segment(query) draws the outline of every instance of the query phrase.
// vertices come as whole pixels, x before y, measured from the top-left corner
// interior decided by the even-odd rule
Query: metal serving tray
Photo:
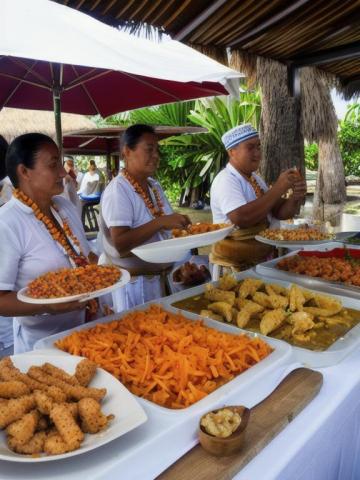
[[[281,259],[295,255],[299,253],[299,249],[276,259],[265,262],[257,265],[255,271],[260,277],[264,276],[279,280],[283,280],[300,285],[309,289],[320,291],[333,295],[346,296],[360,301],[360,287],[346,285],[339,282],[334,282],[319,278],[294,273],[278,269],[276,265]]]
[[[304,348],[291,345],[294,353],[294,358],[305,365],[315,368],[325,367],[337,364],[351,352],[360,346],[360,323],[354,327],[343,337],[341,337],[335,342],[325,351],[315,351]],[[175,294],[162,299],[166,308],[172,307],[174,303],[187,298],[202,294],[204,291],[204,284]],[[238,280],[251,277],[254,278],[260,278],[266,283],[277,283],[285,287],[290,287],[292,283],[300,283],[295,280],[286,281],[261,274],[253,270],[249,270],[235,274]],[[331,293],[332,296],[341,300],[344,307],[354,309],[360,311],[360,301],[343,295],[338,295]],[[235,326],[232,327],[249,334],[252,333],[245,329],[241,329]],[[310,289],[319,291],[319,289],[305,285]],[[273,338],[259,335],[266,340]],[[216,286],[219,282],[210,282]],[[220,321],[216,323],[223,325]],[[326,289],[326,293],[330,293]],[[186,315],[190,314],[186,311]]]

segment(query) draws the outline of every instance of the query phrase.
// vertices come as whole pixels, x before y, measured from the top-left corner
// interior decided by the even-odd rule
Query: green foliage
[[[304,149],[305,159],[305,167],[310,170],[313,171],[317,171],[318,167],[318,146],[315,142],[311,144],[305,145]]]
[[[199,126],[207,129],[208,133],[188,134],[171,137],[160,142],[161,160],[157,175],[170,199],[173,203],[186,193],[197,187],[201,188],[201,196],[205,197],[208,193],[212,181],[215,176],[226,163],[227,159],[227,153],[221,141],[221,136],[232,127],[245,123],[252,123],[257,129],[259,126],[261,110],[260,98],[258,92],[241,92],[239,101],[226,97],[216,97],[212,99],[202,99],[195,101],[181,102],[139,109],[111,116],[103,121],[96,119],[99,126],[112,125],[128,125],[136,123],[142,123],[156,125],[181,126]]]
[[[354,123],[355,124],[359,125],[360,123],[360,103],[356,103],[354,104],[348,105],[346,114],[344,120],[346,122]]]
[[[356,120],[356,117],[350,116],[346,116],[344,121],[340,122],[340,130],[338,134],[340,148],[345,170],[345,175],[353,175],[360,176],[360,131],[359,124]],[[347,121],[346,118],[354,118],[356,122]],[[358,111],[360,114],[360,107]],[[360,122],[360,115],[358,119]]]

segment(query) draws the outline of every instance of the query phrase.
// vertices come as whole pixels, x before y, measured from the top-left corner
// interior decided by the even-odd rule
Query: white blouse
[[[210,194],[211,207],[214,223],[229,223],[228,213],[257,199],[255,192],[251,184],[229,163],[228,163],[224,169],[218,173],[212,184]],[[264,192],[268,191],[268,188],[265,182],[257,175],[253,173],[252,175]],[[272,217],[269,213],[268,218],[269,222],[271,222]]]
[[[44,273],[61,268],[67,268],[71,266],[69,259],[65,254],[62,248],[51,236],[42,222],[36,218],[31,208],[25,205],[14,197],[0,209],[0,291],[17,291],[24,287],[33,279]],[[84,312],[77,311],[64,314],[54,315],[38,315],[14,318],[14,330],[16,334],[14,340],[14,347],[15,353],[31,350],[35,342],[41,338],[83,323],[84,319]],[[57,196],[52,199],[58,208],[61,218],[67,221],[73,233],[78,239],[84,254],[88,255],[89,247],[79,216],[71,203],[62,197]]]
[[[100,227],[102,235],[102,241],[104,250],[107,255],[113,258],[119,258],[120,256],[112,245],[109,230],[112,227],[125,227],[136,228],[149,222],[154,219],[145,204],[143,200],[126,178],[119,174],[109,183],[104,192],[101,199],[101,216]],[[174,213],[160,185],[156,180],[149,178],[148,180],[150,185],[158,190],[163,206],[164,213],[167,215]],[[141,266],[145,263],[136,257],[121,259],[121,264],[124,268],[129,267],[137,267]],[[171,232],[162,231],[157,233],[144,243],[150,243],[162,240],[168,238]],[[155,271],[157,266],[153,264]],[[151,189],[149,194],[153,195]],[[156,203],[155,199],[152,200]]]

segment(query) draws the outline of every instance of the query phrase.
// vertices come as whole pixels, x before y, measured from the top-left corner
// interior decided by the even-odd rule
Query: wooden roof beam
[[[239,44],[243,44],[244,42],[248,42],[257,36],[263,33],[271,27],[278,23],[287,17],[293,14],[294,11],[297,10],[305,5],[311,1],[309,0],[298,0],[288,7],[284,9],[279,13],[273,16],[267,20],[261,23],[251,30],[232,41],[226,46],[230,47],[239,46]]]
[[[198,26],[204,22],[214,13],[225,4],[227,0],[216,0],[212,5],[207,8],[201,13],[198,16],[175,35],[173,36],[174,40],[182,41],[186,37],[195,30]]]
[[[319,65],[333,62],[339,60],[343,60],[352,58],[356,57],[360,57],[360,41],[350,44],[330,49],[317,52],[313,54],[294,57],[290,60],[297,67],[316,65]]]

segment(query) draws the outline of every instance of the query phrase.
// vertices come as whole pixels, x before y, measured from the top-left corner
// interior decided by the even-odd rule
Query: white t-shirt
[[[24,287],[32,280],[40,275],[49,271],[71,266],[68,258],[58,243],[51,237],[44,224],[36,218],[31,208],[25,205],[14,197],[5,205],[0,208],[0,291],[17,291]],[[14,347],[15,353],[31,350],[35,342],[41,338],[78,325],[84,322],[84,312],[75,311],[70,313],[55,315],[38,315],[14,318]],[[60,196],[56,196],[52,199],[58,208],[61,218],[67,221],[73,233],[78,239],[84,254],[88,256],[89,248],[81,222],[75,209],[70,202]]]
[[[251,184],[229,163],[228,163],[224,169],[218,173],[211,186],[210,194],[212,215],[213,215],[213,223],[229,223],[228,213],[257,199],[255,192]],[[266,192],[268,188],[264,181],[257,175],[253,173],[252,175],[255,179],[260,187]],[[271,215],[268,215],[269,222],[271,222]]]
[[[143,200],[130,183],[120,173],[107,186],[102,196],[101,203],[101,216],[100,227],[103,238],[103,247],[106,254],[113,258],[120,257],[111,243],[109,227],[125,227],[136,228],[153,220],[153,217],[147,208]],[[159,193],[163,206],[164,211],[166,215],[174,213],[160,185],[156,180],[149,178],[148,180],[150,185],[155,187]],[[121,264],[124,268],[144,266],[146,263],[136,257],[124,258]],[[170,231],[157,233],[144,243],[151,243],[165,239],[170,236]],[[157,268],[156,263],[154,266],[154,272]],[[151,189],[149,193],[153,196]],[[152,200],[156,203],[155,199]]]
[[[90,172],[86,172],[82,179],[79,191],[80,194],[86,196],[101,193],[103,189],[103,178],[100,171],[97,170],[91,173]]]
[[[4,205],[5,204],[11,199],[13,190],[13,186],[11,181],[9,177],[5,177],[1,182],[0,180],[0,189],[1,187],[0,196],[0,206]]]

